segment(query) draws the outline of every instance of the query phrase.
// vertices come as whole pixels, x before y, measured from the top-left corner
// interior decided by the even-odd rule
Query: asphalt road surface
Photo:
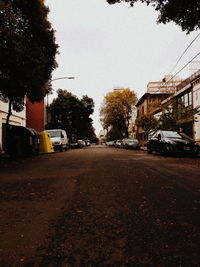
[[[43,155],[33,158],[13,160],[1,160],[0,167],[0,267],[17,266],[53,266],[69,267],[76,266],[98,267],[111,266],[124,266],[183,267],[200,266],[200,158],[163,157],[157,154],[148,155],[146,151],[134,151],[97,146],[71,150],[65,152]]]

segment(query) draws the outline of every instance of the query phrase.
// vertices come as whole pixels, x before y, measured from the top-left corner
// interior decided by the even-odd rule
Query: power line
[[[200,55],[200,52],[198,52],[197,55],[196,55],[187,63],[183,66],[181,70],[180,70],[173,76],[172,77],[172,78],[178,74],[187,66],[197,57]]]
[[[177,61],[172,69],[169,73],[173,73],[174,70],[182,58],[183,56],[190,47],[196,40],[200,35],[200,32],[191,42],[186,48],[181,55]]]
[[[200,52],[199,52],[189,61],[177,72],[176,73],[175,75],[171,76],[172,77],[168,80],[163,83],[167,85],[168,81],[169,82],[177,75],[184,69],[196,58],[200,55]],[[161,88],[162,87],[164,86],[160,86],[157,91],[154,92],[158,92]]]

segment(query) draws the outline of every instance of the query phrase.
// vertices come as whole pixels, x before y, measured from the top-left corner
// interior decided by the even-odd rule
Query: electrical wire
[[[167,88],[167,83],[169,82],[177,75],[184,69],[196,58],[200,55],[200,52],[199,52],[188,62],[177,72],[176,73],[175,75],[174,75],[168,80],[164,82],[163,82],[166,86]],[[158,90],[154,91],[155,94],[156,92],[160,91],[160,89],[164,86],[162,85],[163,86],[159,86]]]
[[[182,58],[183,56],[190,47],[196,40],[200,35],[200,32],[191,42],[186,48],[181,55],[177,61],[172,69],[169,73],[173,73],[174,70]]]
[[[200,35],[200,32],[190,43],[183,52],[177,61],[172,69],[169,73],[173,73],[174,70],[182,58],[183,56],[190,47],[196,40]],[[182,70],[180,70],[168,80],[164,82],[163,83],[167,86],[168,81],[169,82],[178,74],[187,66],[200,54],[200,51],[197,55],[186,64],[180,69]],[[153,92],[157,92],[160,91],[161,87],[162,87],[164,86],[159,86],[158,90],[157,90]]]
[[[187,63],[173,76],[172,77],[169,81],[178,74],[186,67],[197,57],[200,55],[200,52],[198,52],[197,55],[196,55]]]

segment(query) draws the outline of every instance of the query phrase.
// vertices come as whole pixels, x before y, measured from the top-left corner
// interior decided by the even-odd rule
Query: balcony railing
[[[199,77],[200,77],[200,69],[188,78],[183,81],[178,85],[176,87],[176,91],[179,91],[180,90],[189,84],[194,80]]]

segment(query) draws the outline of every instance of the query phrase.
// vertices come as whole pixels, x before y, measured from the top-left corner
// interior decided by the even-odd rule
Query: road
[[[133,151],[100,146],[94,146],[81,149],[71,150],[65,152],[43,155],[33,158],[13,160],[3,160],[0,164],[0,260],[0,267],[17,266],[63,266],[67,267],[76,266],[124,266],[183,267],[200,266],[200,218],[199,214],[200,206],[200,158],[190,158],[164,157],[157,154],[148,155],[146,151]]]

